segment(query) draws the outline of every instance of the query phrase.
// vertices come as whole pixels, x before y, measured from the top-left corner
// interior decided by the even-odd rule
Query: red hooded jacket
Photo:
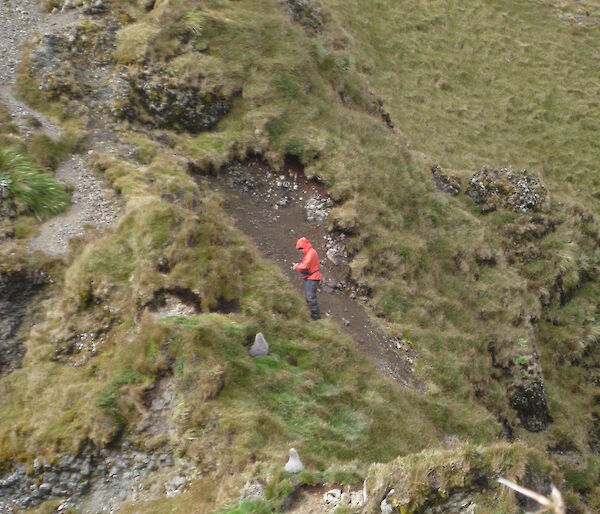
[[[296,248],[298,249],[302,249],[304,256],[301,262],[294,267],[296,271],[300,272],[304,280],[315,280],[322,281],[322,276],[319,270],[320,263],[318,255],[316,251],[312,246],[309,240],[303,237],[297,241]]]

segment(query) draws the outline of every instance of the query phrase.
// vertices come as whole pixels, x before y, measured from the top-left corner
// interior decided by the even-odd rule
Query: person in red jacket
[[[301,237],[296,244],[296,248],[303,252],[303,260],[299,263],[294,263],[293,269],[299,272],[304,281],[304,288],[307,302],[310,308],[311,314],[311,318],[315,320],[320,319],[320,311],[317,299],[317,287],[322,279],[322,275],[319,271],[320,264],[318,255],[308,239]]]

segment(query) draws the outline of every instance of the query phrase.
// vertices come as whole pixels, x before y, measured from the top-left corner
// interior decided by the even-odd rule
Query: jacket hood
[[[302,249],[305,255],[308,250],[312,248],[312,246],[309,240],[304,237],[303,237],[299,239],[298,240],[296,244],[296,249]]]

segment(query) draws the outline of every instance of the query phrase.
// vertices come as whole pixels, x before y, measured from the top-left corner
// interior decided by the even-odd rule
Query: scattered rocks
[[[113,90],[111,112],[115,117],[143,123],[156,128],[166,128],[184,132],[196,133],[211,128],[228,113],[231,105],[231,98],[218,89],[207,89],[200,83],[196,84],[171,75],[167,70],[157,67],[147,67],[139,71],[123,69],[114,77],[112,85]]]
[[[317,193],[316,195],[312,196],[305,202],[304,207],[306,214],[306,220],[310,222],[316,221],[317,222],[324,222],[328,217],[330,209],[333,207],[333,201],[328,197],[324,197]]]
[[[248,480],[245,484],[244,488],[241,492],[239,500],[241,502],[245,500],[252,500],[263,499],[265,495],[265,484],[258,480]]]
[[[332,200],[315,181],[308,180],[301,169],[284,169],[279,173],[274,173],[263,161],[253,160],[243,162],[235,162],[224,167],[221,171],[227,174],[232,186],[270,205],[274,211],[287,208],[299,203],[303,206],[306,221],[320,223],[328,219],[329,214],[334,204]],[[188,165],[190,172],[197,172],[199,168],[196,164]]]
[[[304,470],[304,467],[301,461],[297,452],[294,448],[291,448],[289,454],[289,458],[284,468],[286,472],[293,473],[298,473]]]
[[[253,357],[269,355],[269,346],[263,334],[260,332],[255,336],[255,340],[252,346],[249,350],[249,355]]]
[[[546,198],[546,188],[536,176],[523,169],[518,172],[514,172],[507,168],[497,169],[484,166],[481,170],[472,177],[466,193],[485,213],[501,208],[506,208],[521,212],[526,212],[539,209]]]
[[[346,265],[348,264],[348,254],[345,242],[345,234],[340,234],[336,236],[332,235],[328,235],[326,241],[326,255],[328,260],[333,264],[337,266]]]
[[[322,505],[323,510],[327,512],[334,511],[340,507],[355,509],[362,507],[364,500],[362,491],[352,491],[348,488],[346,492],[341,489],[332,489],[323,494]]]
[[[67,255],[69,248],[69,243],[72,238],[85,236],[87,226],[92,226],[101,233],[114,223],[119,213],[119,208],[118,204],[109,192],[104,189],[102,181],[90,171],[83,157],[76,154],[60,164],[55,177],[64,185],[73,187],[70,208],[63,214],[50,218],[41,226],[39,235],[31,242],[29,248],[31,252],[39,251],[51,256]]]
[[[454,196],[458,195],[461,191],[461,187],[460,180],[455,176],[442,173],[441,167],[437,162],[431,166],[432,175],[435,187],[440,191],[446,193],[450,194]]]

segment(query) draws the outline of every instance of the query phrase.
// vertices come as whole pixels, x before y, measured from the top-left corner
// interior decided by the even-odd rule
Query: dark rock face
[[[158,468],[173,474],[177,471],[172,454],[152,455],[124,448],[104,449],[99,450],[90,445],[78,455],[69,454],[65,455],[52,464],[42,457],[35,459],[28,472],[26,466],[17,466],[7,473],[0,476],[0,513],[18,512],[50,500],[60,500],[66,509],[80,505],[85,498],[91,502],[85,512],[115,511],[117,506],[127,499],[128,491],[140,490],[144,481]],[[180,490],[189,479],[184,479],[183,484],[179,485],[170,482],[164,485],[167,490]],[[187,470],[186,476],[193,476],[193,470]]]
[[[112,114],[117,117],[148,124],[155,128],[163,128],[194,133],[210,129],[229,112],[232,100],[216,90],[204,90],[201,86],[187,82],[170,75],[166,71],[159,68],[149,68],[139,72],[121,71],[113,82],[113,93]]]
[[[447,175],[442,172],[440,165],[436,163],[437,164],[432,165],[431,171],[435,187],[441,192],[448,193],[454,196],[458,195],[461,191],[461,187],[460,180],[455,176],[451,175]]]
[[[516,411],[522,426],[527,430],[531,432],[537,432],[545,429],[550,421],[548,411],[545,395],[543,378],[538,375],[534,380],[517,385],[512,388],[510,399],[510,404]]]
[[[296,21],[306,27],[318,31],[322,26],[321,9],[313,5],[311,1],[307,0],[282,0],[283,3],[287,5],[288,10],[293,20]]]
[[[7,374],[19,366],[24,354],[24,348],[18,336],[18,332],[26,313],[27,307],[46,281],[46,277],[44,273],[33,271],[22,271],[9,274],[0,272],[0,318],[1,322],[0,327],[0,375]]]
[[[546,197],[546,190],[539,178],[523,169],[516,173],[506,168],[498,169],[484,167],[472,177],[466,193],[485,213],[501,208],[506,208],[521,212],[537,210],[542,204]]]

